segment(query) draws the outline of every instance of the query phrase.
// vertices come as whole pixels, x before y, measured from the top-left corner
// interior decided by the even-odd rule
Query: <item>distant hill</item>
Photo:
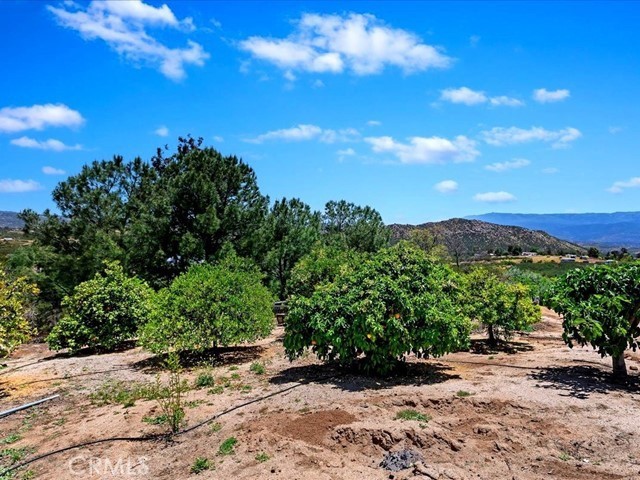
[[[477,220],[460,219],[456,218],[440,222],[432,222],[419,225],[406,225],[396,224],[390,225],[393,240],[408,239],[410,231],[417,229],[427,229],[443,243],[447,246],[451,254],[452,249],[458,250],[463,257],[467,257],[477,254],[483,254],[497,249],[505,251],[511,246],[516,246],[521,248],[525,251],[535,250],[541,252],[550,252],[554,254],[567,253],[584,253],[585,249],[573,243],[554,237],[543,231],[537,231],[515,226],[504,226]]]
[[[557,214],[517,214],[495,213],[466,217],[470,219],[485,221],[502,225],[518,226],[538,230],[544,230],[552,235],[585,245],[592,245],[606,247],[640,247],[640,212],[617,212],[611,213]]]
[[[18,217],[18,213],[16,212],[4,211],[0,211],[0,228],[9,229],[21,229],[24,225],[22,221]]]

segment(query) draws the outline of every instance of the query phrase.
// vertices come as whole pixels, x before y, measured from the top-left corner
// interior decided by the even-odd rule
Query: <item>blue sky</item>
[[[595,212],[639,210],[640,204],[640,62],[637,27],[640,23],[640,3],[472,2],[166,2],[62,2],[6,1],[0,3],[0,42],[4,67],[0,80],[0,210],[41,209],[54,206],[49,195],[56,183],[77,172],[84,163],[114,156],[150,158],[159,145],[175,146],[178,135],[199,136],[225,154],[238,154],[255,169],[261,190],[272,198],[299,197],[318,210],[330,199],[343,199],[378,209],[386,222],[416,223],[494,211],[533,213]]]

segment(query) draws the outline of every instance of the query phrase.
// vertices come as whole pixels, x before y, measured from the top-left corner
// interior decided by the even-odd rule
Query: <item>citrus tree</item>
[[[9,354],[18,346],[28,340],[33,331],[27,317],[29,310],[30,299],[36,296],[38,291],[36,286],[30,283],[24,278],[10,279],[4,271],[0,268],[0,358]]]
[[[611,266],[600,266],[571,271],[559,279],[554,286],[551,305],[554,310],[563,316],[564,340],[570,348],[576,343],[581,346],[590,345],[602,356],[611,356],[614,376],[627,376],[624,352],[630,348],[635,351],[639,347],[640,327],[640,264],[636,262]]]
[[[419,357],[437,356],[466,347],[469,340],[470,322],[460,306],[462,291],[459,286],[460,278],[449,267],[435,262],[415,246],[403,242],[393,247],[384,249],[337,273],[331,281],[318,284],[310,296],[293,295],[286,324],[284,343],[286,353],[291,360],[299,356],[309,348],[325,361],[336,361],[343,365],[352,365],[359,357],[366,372],[386,374],[411,352]]]
[[[72,353],[84,347],[99,347],[106,350],[112,350],[135,336],[140,325],[147,321],[151,311],[151,302],[154,292],[146,283],[137,278],[128,277],[118,262],[105,263],[104,271],[95,275],[92,279],[79,284],[74,290],[72,295],[65,297],[62,303],[64,315],[52,330],[47,339],[50,349],[57,350],[68,348]]]
[[[152,319],[141,329],[140,339],[143,346],[153,352],[158,353],[177,351],[199,351],[263,338],[271,332],[274,325],[273,304],[274,298],[262,282],[262,275],[256,266],[249,261],[230,255],[216,265],[206,264],[192,266],[189,270],[175,279],[168,288],[162,290],[158,293]]]
[[[487,331],[490,344],[495,345],[499,339],[508,339],[514,331],[522,330],[537,322],[541,319],[540,308],[533,303],[529,290],[526,286],[518,283],[507,283],[503,281],[496,275],[484,269],[478,268],[466,275],[467,293],[467,310],[470,317],[480,323]]]

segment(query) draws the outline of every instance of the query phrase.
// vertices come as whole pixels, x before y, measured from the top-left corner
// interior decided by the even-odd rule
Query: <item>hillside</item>
[[[23,227],[23,222],[18,218],[18,214],[16,212],[4,211],[0,211],[0,228],[5,229],[19,229]]]
[[[471,256],[475,254],[483,254],[498,249],[506,251],[509,246],[519,246],[525,251],[534,250],[556,254],[567,252],[582,253],[586,250],[579,246],[552,236],[542,231],[535,231],[520,227],[499,225],[478,220],[456,219],[451,219],[446,221],[425,223],[420,225],[402,225],[398,224],[390,225],[392,232],[392,239],[396,241],[408,238],[410,231],[416,229],[427,229],[448,247],[449,251],[456,250],[462,256]]]
[[[557,214],[516,214],[494,213],[467,217],[468,219],[484,221],[502,225],[510,225],[549,232],[552,235],[585,245],[593,245],[607,247],[640,247],[640,212],[617,212],[611,213]]]

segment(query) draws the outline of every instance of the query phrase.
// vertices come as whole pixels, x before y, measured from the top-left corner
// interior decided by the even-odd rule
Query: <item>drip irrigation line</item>
[[[302,380],[293,385],[263,396],[242,403],[224,410],[197,424],[173,434],[154,434],[136,437],[110,437],[81,443],[72,445],[59,449],[47,452],[10,467],[0,472],[0,479],[14,471],[27,466],[40,460],[72,450],[85,447],[104,443],[119,442],[142,442],[158,440],[170,440],[174,438],[191,432],[206,425],[219,418],[232,412],[253,404],[258,403],[263,401],[288,392],[301,386],[316,382],[319,383],[345,375],[345,373],[338,373],[318,379],[308,380]]]

